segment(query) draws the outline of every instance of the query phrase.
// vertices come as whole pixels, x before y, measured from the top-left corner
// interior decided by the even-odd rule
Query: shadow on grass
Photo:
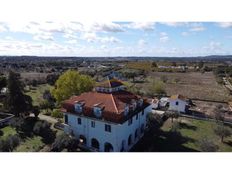
[[[157,130],[157,132],[156,133],[152,135],[150,132],[146,132],[142,139],[130,150],[133,152],[197,152],[197,150],[186,147],[183,144],[190,142],[194,143],[196,141],[195,140],[188,137],[186,137],[182,136],[179,132],[165,132],[161,130]]]
[[[183,129],[189,129],[194,131],[198,128],[196,126],[185,124],[187,123],[179,123],[180,128]]]
[[[226,144],[229,146],[232,146],[232,141],[227,141],[223,143]]]

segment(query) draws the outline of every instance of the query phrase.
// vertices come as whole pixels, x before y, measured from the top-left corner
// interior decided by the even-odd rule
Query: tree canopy
[[[159,96],[166,95],[165,86],[165,85],[162,81],[158,80],[154,80],[148,88],[148,95],[150,96],[154,96],[158,95]]]
[[[20,115],[29,111],[32,109],[32,98],[29,96],[24,94],[23,87],[23,86],[20,80],[20,75],[11,71],[9,74],[9,76],[7,82],[7,86],[8,90],[6,99],[4,103],[5,108],[17,116],[21,116]]]
[[[67,99],[73,95],[78,95],[84,92],[86,92],[92,90],[94,83],[93,79],[90,76],[86,75],[82,75],[78,73],[80,72],[73,70],[69,70],[67,71],[59,77],[55,84],[55,88],[52,90],[52,94],[54,97],[59,103],[64,100]]]

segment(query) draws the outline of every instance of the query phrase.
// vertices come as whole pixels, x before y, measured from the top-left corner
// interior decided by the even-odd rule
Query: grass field
[[[43,94],[45,90],[51,90],[52,88],[53,87],[48,84],[42,84],[44,85],[39,85],[33,89],[26,93],[28,95],[32,97],[33,103],[35,105],[39,105],[39,104],[43,99]]]
[[[216,127],[216,123],[215,122],[211,122],[198,120],[186,118],[179,118],[180,126],[178,130],[181,134],[182,138],[186,140],[187,141],[183,142],[182,146],[188,149],[192,149],[194,151],[199,151],[201,150],[199,146],[199,140],[206,137],[213,141],[219,148],[218,152],[219,151],[224,152],[232,152],[232,136],[224,139],[224,143],[221,143],[220,138],[214,132],[214,128]],[[171,120],[167,120],[163,126],[162,125],[161,130],[165,132],[169,132],[172,126]],[[231,130],[232,132],[232,128],[230,128]]]
[[[20,142],[22,143],[15,149],[15,152],[36,152],[43,148],[44,145],[46,145],[42,142],[41,138],[42,140],[42,138],[38,136],[33,136],[35,137],[29,138],[24,139],[24,142]]]
[[[157,72],[152,72],[148,75],[150,80],[155,79],[166,79],[165,86],[166,91],[168,96],[169,95],[180,94],[184,95],[189,98],[205,99],[210,100],[224,101],[228,101],[230,97],[228,92],[225,88],[224,86],[220,85],[216,82],[214,74],[212,72],[208,72],[203,74],[199,72],[179,73]],[[135,84],[144,90],[148,90],[147,87],[149,85],[149,81],[145,83]]]

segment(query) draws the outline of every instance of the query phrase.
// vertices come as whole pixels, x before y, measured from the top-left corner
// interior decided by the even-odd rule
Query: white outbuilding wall
[[[170,99],[169,102],[169,110],[172,110],[180,112],[185,113],[186,109],[187,102],[183,100],[179,99]]]

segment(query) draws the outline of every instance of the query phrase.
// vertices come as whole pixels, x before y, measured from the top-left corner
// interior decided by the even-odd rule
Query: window
[[[82,111],[82,104],[78,103],[79,104],[75,104],[75,110],[77,113],[81,113]]]
[[[78,118],[77,121],[80,126],[81,124],[81,118]]]
[[[65,115],[65,124],[68,124],[68,115]]]
[[[126,117],[129,112],[129,108],[130,107],[126,106],[124,112],[124,114]]]
[[[136,116],[136,120],[138,120],[138,113]]]
[[[96,117],[101,117],[102,113],[102,112],[101,108],[97,107],[94,107],[94,113]]]
[[[131,125],[133,121],[131,117],[128,121],[128,125]]]
[[[111,125],[105,124],[105,131],[107,132],[111,132]]]
[[[180,105],[179,104],[178,100],[176,103],[176,106]]]
[[[95,121],[91,121],[91,127],[95,128]]]

